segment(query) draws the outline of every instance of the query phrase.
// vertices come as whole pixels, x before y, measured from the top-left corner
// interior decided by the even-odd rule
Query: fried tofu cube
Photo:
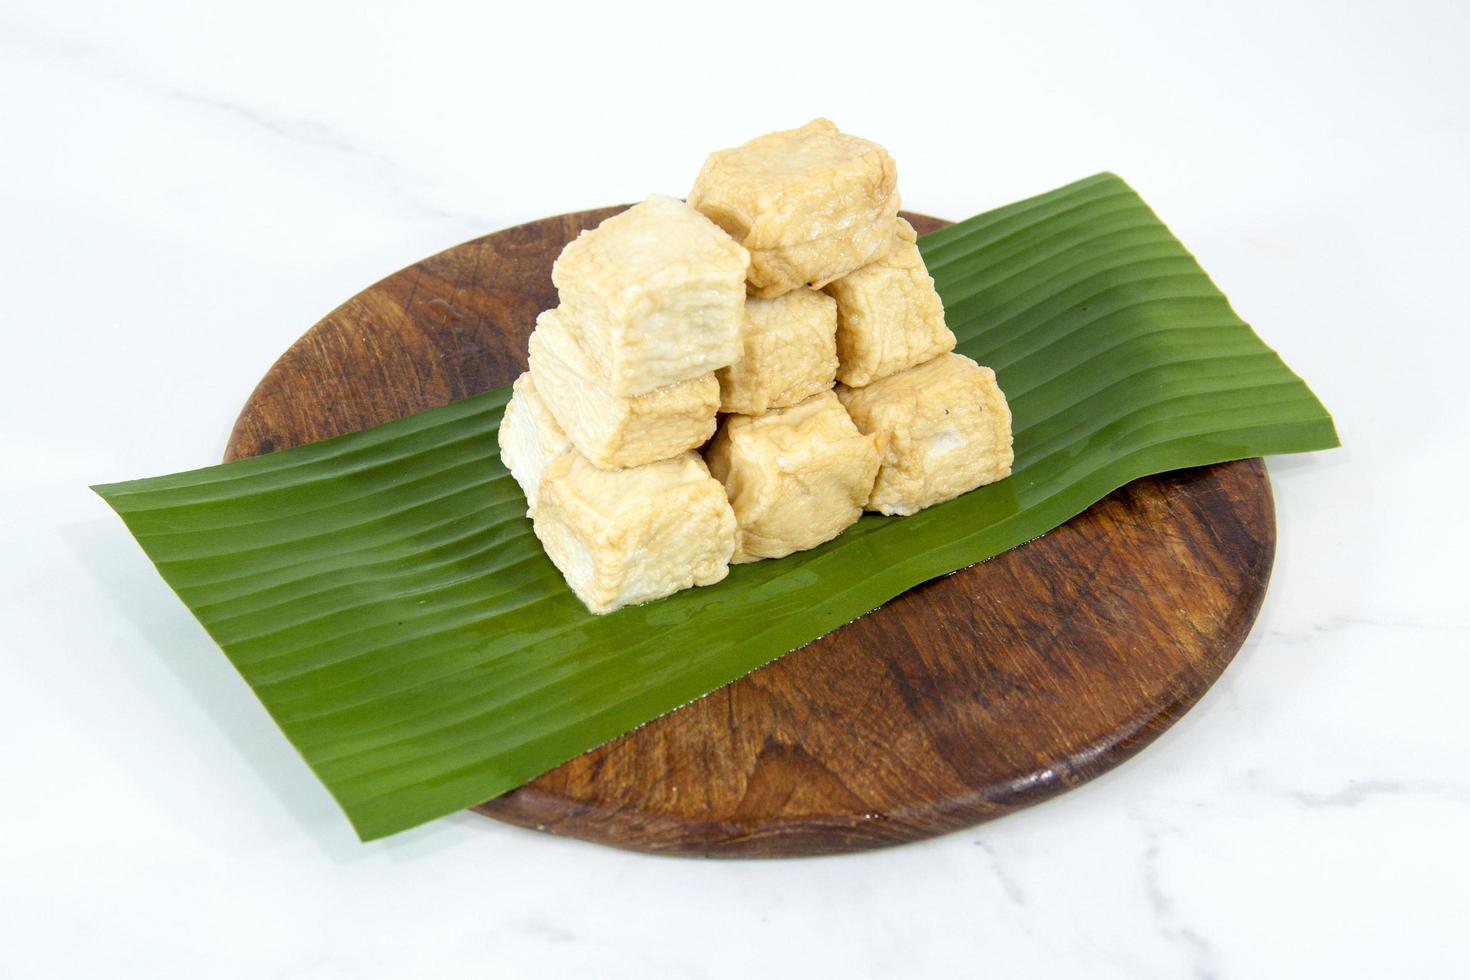
[[[1010,409],[992,371],[961,355],[950,353],[862,388],[837,387],[836,393],[860,430],[878,437],[883,462],[865,507],[884,514],[908,515],[1009,475],[1013,459]]]
[[[713,479],[698,455],[689,451],[673,458],[621,470],[601,470],[576,453],[565,454],[548,465],[541,482],[533,529],[551,560],[589,611],[598,614],[663,597],[693,586],[713,584],[726,577],[735,539],[735,518],[721,485]]]
[[[917,234],[906,220],[899,218],[891,251],[884,257],[828,285],[825,290],[836,299],[838,310],[837,343],[839,362],[837,379],[850,387],[861,387],[952,351],[957,340],[945,323],[943,306],[917,247]]]
[[[609,391],[595,363],[569,330],[560,309],[541,313],[529,342],[530,372],[537,394],[578,451],[595,465],[605,468],[631,467],[673,457],[704,443],[714,433],[720,397],[719,383],[713,372],[634,396],[619,396]]]
[[[859,432],[833,392],[826,390],[796,405],[757,417],[728,415],[705,456],[713,476],[725,486],[738,526],[733,562],[738,563],[783,556],[827,542],[859,518],[870,493],[881,460],[875,437]]]
[[[721,412],[758,416],[772,409],[789,407],[832,387],[838,362],[836,343],[837,303],[828,295],[805,287],[771,299],[749,298],[746,303],[741,356],[731,365],[716,372],[721,387]]]
[[[713,152],[707,159],[689,195],[688,204],[712,219],[750,252],[749,282],[753,296],[771,297],[808,285],[818,288],[882,257],[890,247],[899,203],[896,168],[887,151],[876,143],[840,132],[830,120],[816,119],[798,129],[768,133],[737,147]]]
[[[527,516],[533,515],[541,474],[550,462],[573,450],[572,444],[538,395],[530,374],[526,371],[514,382],[512,398],[506,405],[498,433],[501,459],[524,492],[528,505]]]
[[[656,195],[588,230],[567,245],[553,266],[552,276],[566,321],[602,373],[610,393],[627,397],[703,376],[732,362],[738,356],[749,254],[714,223],[676,198]]]

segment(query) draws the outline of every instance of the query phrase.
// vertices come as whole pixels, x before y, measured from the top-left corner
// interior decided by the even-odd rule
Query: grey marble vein
[[[421,216],[478,228],[485,225],[478,217],[448,210],[431,201],[417,186],[429,182],[382,151],[367,146],[323,121],[279,114],[219,96],[179,88],[134,67],[111,52],[73,39],[46,34],[10,19],[0,18],[0,43],[50,61],[66,63],[98,79],[127,86],[137,92],[201,110],[287,142],[352,158],[398,201]]]
[[[1146,900],[1159,937],[1178,950],[1189,965],[1190,975],[1201,980],[1222,980],[1224,975],[1218,963],[1219,954],[1213,943],[1197,928],[1181,920],[1181,913],[1165,885],[1161,868],[1164,840],[1179,833],[1173,828],[1140,821],[1139,824],[1145,836],[1145,844],[1139,857],[1139,867]]]

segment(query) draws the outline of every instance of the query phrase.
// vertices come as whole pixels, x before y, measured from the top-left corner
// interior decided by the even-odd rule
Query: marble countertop
[[[1461,931],[1470,901],[1470,758],[1466,491],[1467,229],[1470,225],[1470,9],[1463,4],[1244,3],[1214,14],[1173,3],[977,8],[959,18],[762,4],[721,11],[429,4],[0,4],[0,273],[6,285],[0,366],[0,977],[432,977],[459,974],[640,977],[1000,975],[1050,977],[1466,976],[1470,966]],[[1040,807],[931,842],[843,858],[733,863],[650,858],[528,832],[466,814],[364,846],[226,662],[87,484],[201,466],[218,458],[238,406],[277,353],[339,300],[426,253],[536,216],[684,190],[709,149],[821,114],[892,148],[908,208],[958,218],[1110,168],[1139,188],[1255,326],[1336,412],[1344,449],[1271,462],[1281,534],[1273,584],[1253,634],[1219,684],[1155,745],[1113,773]]]

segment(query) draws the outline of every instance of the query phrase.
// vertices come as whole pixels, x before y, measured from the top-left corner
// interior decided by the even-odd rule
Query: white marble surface
[[[0,977],[227,977],[648,976],[1449,977],[1470,972],[1462,928],[1470,905],[1470,657],[1466,585],[1466,228],[1470,226],[1470,10],[1463,2],[1172,4],[992,5],[950,19],[915,5],[677,9],[470,4],[30,4],[0,2],[0,472]],[[909,207],[956,218],[1109,167],[1132,181],[1337,415],[1346,449],[1271,463],[1282,532],[1274,582],[1256,630],[1220,684],[1155,746],[1120,770],[1040,808],[932,842],[842,859],[709,864],[639,857],[460,816],[363,846],[204,634],[85,485],[201,465],[217,458],[238,405],[276,354],[326,309],[384,273],[472,235],[549,213],[685,189],[707,149],[821,113],[894,149]]]

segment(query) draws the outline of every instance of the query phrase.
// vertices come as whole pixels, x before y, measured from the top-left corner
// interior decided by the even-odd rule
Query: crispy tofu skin
[[[599,615],[629,605],[657,599],[690,587],[712,584],[726,577],[735,539],[736,521],[721,485],[712,478],[698,455],[691,452],[642,466],[614,471],[597,468],[575,452],[552,461],[542,477],[533,527],[546,552],[589,611]]]
[[[741,355],[731,366],[716,371],[721,390],[721,412],[758,415],[772,409],[789,407],[832,387],[838,363],[836,341],[837,304],[831,297],[805,287],[772,299],[751,298],[746,302]]]
[[[689,194],[688,203],[724,229],[750,252],[749,282],[752,296],[771,297],[808,285],[818,288],[882,257],[890,247],[899,205],[896,167],[888,152],[876,143],[840,132],[832,122],[819,118],[797,129],[770,133],[733,148],[716,151],[708,157]]]
[[[723,484],[733,508],[738,528],[733,563],[783,557],[828,541],[859,518],[869,496],[881,460],[875,438],[859,432],[833,393],[826,390],[793,407],[777,410],[759,417],[728,415],[705,455],[712,475]]]
[[[542,312],[530,340],[530,372],[538,395],[578,451],[595,465],[606,468],[632,467],[671,457],[703,444],[714,432],[720,398],[719,384],[713,372],[636,396],[615,396],[608,389],[595,363],[567,328],[560,310]]]
[[[838,387],[835,392],[859,429],[878,438],[883,462],[865,507],[884,514],[906,515],[1008,476],[1013,462],[1011,414],[991,368],[981,366],[961,355],[950,353],[862,388]]]
[[[541,474],[550,462],[574,449],[572,444],[536,392],[528,371],[519,376],[513,386],[513,396],[506,406],[498,432],[501,459],[525,494],[528,504],[527,516],[533,516]]]
[[[749,254],[716,225],[676,198],[656,195],[586,232],[566,246],[552,269],[565,323],[601,370],[609,393],[629,397],[702,376],[738,358]]]
[[[945,323],[943,305],[916,245],[917,235],[907,221],[899,218],[892,248],[883,258],[829,284],[825,291],[836,299],[838,307],[837,344],[839,360],[837,379],[850,387],[860,387],[925,362],[954,349],[956,339]]]

